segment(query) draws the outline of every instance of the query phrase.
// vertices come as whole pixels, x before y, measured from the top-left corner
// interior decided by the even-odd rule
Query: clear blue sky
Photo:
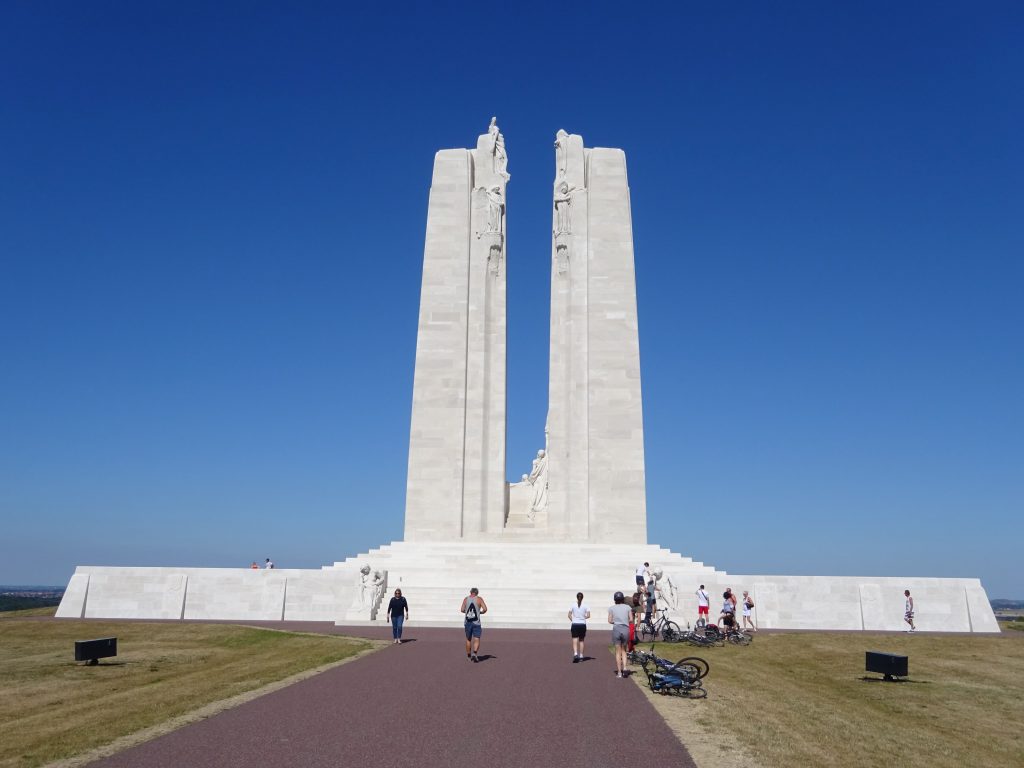
[[[0,23],[0,583],[64,583],[76,564],[236,566],[269,556],[284,566],[317,567],[401,537],[422,248],[432,157],[438,148],[470,146],[496,113],[509,150],[509,475],[518,478],[541,443],[546,404],[552,140],[559,127],[627,152],[632,195],[642,357],[650,540],[734,573],[980,576],[991,597],[1024,597],[1020,550],[1024,535],[1024,46],[1024,5],[1005,3],[688,3],[671,11],[633,5],[505,4],[391,6],[379,13],[325,4],[41,3],[5,2]]]

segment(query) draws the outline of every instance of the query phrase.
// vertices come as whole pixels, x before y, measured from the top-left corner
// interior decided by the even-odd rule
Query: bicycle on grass
[[[683,632],[679,625],[667,618],[668,610],[662,610],[660,616],[653,622],[645,618],[636,624],[635,631],[636,642],[652,642],[660,636],[664,642],[677,642],[683,637]]]

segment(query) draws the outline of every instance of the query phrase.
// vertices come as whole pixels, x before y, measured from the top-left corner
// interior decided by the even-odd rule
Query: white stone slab
[[[187,578],[183,570],[168,568],[110,568],[88,567],[89,582],[84,614],[85,618],[181,619],[186,589]]]
[[[183,619],[253,620],[282,620],[284,616],[284,601],[288,570],[212,569],[191,569]]]
[[[89,574],[76,572],[71,578],[55,614],[57,618],[83,618],[85,614],[85,608],[88,590]]]

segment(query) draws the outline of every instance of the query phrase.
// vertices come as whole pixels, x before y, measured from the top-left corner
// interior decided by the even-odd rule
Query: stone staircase
[[[603,618],[616,590],[629,594],[635,589],[634,574],[637,565],[645,561],[672,573],[674,579],[686,578],[686,584],[720,580],[726,574],[665,549],[654,545],[610,545],[537,542],[535,535],[526,534],[497,541],[447,543],[399,541],[335,563],[333,568],[353,572],[363,565],[388,573],[388,596],[400,587],[410,604],[410,621],[420,625],[455,626],[463,623],[458,608],[471,587],[476,586],[490,608],[484,624],[495,627],[564,628],[567,624],[566,614],[578,591],[582,591],[593,615],[592,624],[595,629],[607,628]],[[383,621],[386,610],[381,609],[377,621]]]

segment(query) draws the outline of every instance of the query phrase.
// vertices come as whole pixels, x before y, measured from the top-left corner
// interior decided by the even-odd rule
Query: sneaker
[[[474,655],[472,657],[472,661],[475,663],[479,662],[479,660],[478,656]]]
[[[396,642],[397,644],[401,644],[402,642],[402,640],[401,639],[397,639]]]
[[[574,654],[572,661],[574,664],[579,662],[579,657],[575,655]]]
[[[467,660],[473,660],[473,658],[471,654],[467,653]]]
[[[622,678],[623,676],[621,672],[617,671],[616,672],[616,677],[618,678]]]

